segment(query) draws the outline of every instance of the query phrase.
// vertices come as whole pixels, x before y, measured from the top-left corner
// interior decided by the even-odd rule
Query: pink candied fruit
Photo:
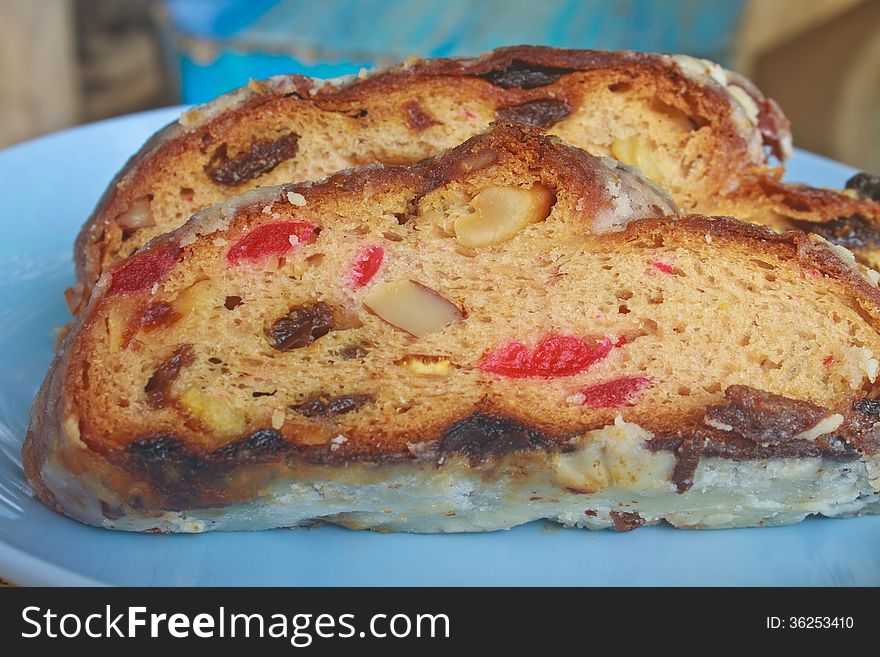
[[[317,226],[308,222],[294,221],[283,221],[264,224],[249,231],[234,245],[228,250],[226,258],[231,265],[238,265],[246,262],[253,263],[259,263],[271,256],[284,256],[294,249],[295,245],[311,242],[317,233]]]
[[[590,386],[580,391],[583,398],[583,404],[595,409],[612,408],[623,406],[634,406],[639,395],[652,385],[652,379],[644,377],[625,377],[622,378]]]
[[[658,260],[654,260],[651,264],[653,268],[665,274],[670,275],[674,273],[674,268],[671,264]]]
[[[828,367],[833,363],[835,359],[833,355],[828,355],[823,359],[822,363],[824,367]]]
[[[113,294],[126,294],[142,291],[150,288],[165,278],[177,261],[182,251],[180,247],[175,244],[166,246],[158,250],[149,250],[138,253],[125,260],[112,274],[112,280],[109,291]]]
[[[553,378],[570,376],[580,373],[607,356],[614,347],[614,342],[607,337],[598,342],[589,342],[575,336],[552,335],[544,338],[532,349],[519,342],[513,342],[484,356],[478,364],[481,370],[507,377],[516,378]]]
[[[351,283],[352,287],[356,289],[365,286],[375,275],[379,270],[383,262],[385,253],[384,248],[378,245],[370,245],[361,249],[356,257],[352,266],[352,272]]]

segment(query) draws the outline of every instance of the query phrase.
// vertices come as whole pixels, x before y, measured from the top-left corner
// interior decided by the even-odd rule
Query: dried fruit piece
[[[112,274],[112,281],[109,290],[111,294],[125,294],[147,290],[165,278],[179,258],[182,251],[177,245],[169,245],[163,249],[155,251],[150,250],[135,254],[123,262]]]
[[[499,109],[496,113],[500,119],[531,125],[543,128],[548,128],[569,116],[572,110],[570,105],[566,101],[552,98],[531,100],[520,105]]]
[[[488,187],[477,194],[470,203],[476,212],[460,216],[454,223],[454,231],[457,239],[465,247],[483,247],[501,243],[510,239],[529,224],[544,220],[549,214],[554,199],[551,191],[542,185],[536,184],[528,189],[513,187]]]
[[[412,354],[403,357],[394,361],[395,365],[406,367],[414,373],[419,375],[432,376],[447,376],[451,373],[452,367],[451,359],[440,356],[417,354]]]
[[[633,406],[638,395],[652,385],[652,379],[645,377],[626,377],[602,383],[593,385],[581,390],[579,394],[583,397],[583,404],[592,408],[613,408],[623,406]]]
[[[652,261],[651,266],[655,269],[665,274],[670,275],[674,273],[674,268],[671,264],[658,260],[654,260],[656,261]]]
[[[365,305],[374,313],[388,323],[417,337],[421,337],[462,319],[463,313],[456,305],[433,290],[419,283],[409,280],[398,280],[375,285],[368,293],[364,300]]]
[[[166,328],[176,322],[180,317],[171,303],[163,301],[148,304],[141,315],[139,322],[141,327],[146,331],[150,331],[159,328]]]
[[[293,309],[286,315],[276,320],[266,328],[266,333],[272,347],[278,350],[283,351],[304,347],[330,332],[336,325],[331,307],[322,301],[314,304],[301,306]]]
[[[228,156],[227,144],[224,143],[217,147],[204,168],[205,173],[213,180],[222,185],[233,186],[251,180],[271,171],[280,163],[295,156],[297,151],[299,135],[292,133],[286,133],[274,139],[256,140],[252,142],[250,148],[239,153],[232,158]]]
[[[185,289],[180,291],[176,298],[172,302],[175,311],[181,316],[185,316],[189,313],[199,304],[205,304],[207,300],[211,299],[214,288],[214,282],[209,279],[204,279],[194,283]]]
[[[144,390],[149,405],[156,409],[164,407],[168,400],[172,385],[179,375],[182,368],[195,363],[195,354],[191,344],[182,344],[174,352],[159,365],[146,384]]]
[[[227,253],[227,259],[230,264],[237,265],[247,262],[260,264],[266,261],[270,256],[281,257],[287,255],[296,245],[311,242],[317,233],[317,226],[308,222],[292,221],[283,221],[264,224],[253,229],[243,236]]]
[[[291,407],[297,412],[306,417],[312,418],[319,417],[331,417],[351,412],[366,404],[376,401],[374,395],[365,393],[331,397],[323,395],[317,395],[309,398],[302,402]]]
[[[378,245],[372,245],[364,247],[360,250],[352,266],[352,271],[351,286],[356,289],[364,286],[373,278],[380,268],[384,259],[384,248]]]
[[[239,435],[247,429],[246,419],[243,413],[234,405],[217,397],[212,396],[197,388],[188,388],[179,397],[180,406],[195,420],[210,430],[222,435]]]
[[[845,184],[845,188],[855,190],[859,197],[865,199],[880,201],[880,176],[871,174],[864,172],[860,172],[847,180]]]
[[[481,370],[513,378],[552,378],[570,376],[586,370],[593,364],[605,358],[614,347],[614,342],[607,337],[597,342],[590,342],[574,336],[552,335],[542,339],[533,350],[519,342],[513,342],[484,356],[478,364]]]
[[[552,84],[563,74],[571,72],[571,69],[539,66],[515,60],[504,69],[496,69],[480,76],[495,85],[507,89],[513,88],[532,89]]]
[[[651,149],[650,145],[641,142],[638,136],[634,135],[626,138],[614,139],[610,147],[611,156],[625,164],[638,168],[648,178],[655,181],[663,181],[663,173],[650,154]]]

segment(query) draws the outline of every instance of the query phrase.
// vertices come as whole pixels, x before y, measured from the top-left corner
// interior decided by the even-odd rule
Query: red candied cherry
[[[371,245],[362,248],[356,257],[352,266],[351,286],[356,289],[365,286],[375,275],[381,267],[383,262],[385,253],[384,248],[378,245]]]
[[[165,278],[179,258],[182,251],[180,247],[175,244],[166,246],[157,250],[152,249],[137,253],[121,263],[112,274],[112,281],[110,287],[110,293],[117,294],[124,294],[142,291],[150,288]]]
[[[598,342],[589,342],[574,336],[552,335],[544,338],[532,349],[519,342],[513,342],[484,356],[478,364],[481,370],[513,378],[551,378],[572,376],[585,370],[595,363],[605,358],[614,347],[614,342],[607,337]]]
[[[317,226],[308,222],[294,221],[284,221],[264,224],[249,231],[234,245],[227,252],[227,259],[230,264],[237,265],[244,263],[259,263],[271,256],[284,256],[294,249],[296,245],[312,242],[317,233]]]
[[[583,404],[592,408],[613,408],[623,406],[634,406],[637,398],[641,393],[652,385],[652,379],[645,377],[625,377],[618,379],[593,385],[581,390],[579,394],[583,397]]]

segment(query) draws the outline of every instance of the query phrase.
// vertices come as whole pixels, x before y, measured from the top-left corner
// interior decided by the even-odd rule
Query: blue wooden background
[[[261,78],[280,73],[299,72],[323,78],[356,72],[361,68],[399,61],[410,55],[435,56],[469,56],[498,46],[528,43],[574,48],[596,48],[683,52],[723,62],[729,61],[744,2],[738,0],[494,0],[166,0],[168,44],[179,67],[183,101],[188,103],[204,101],[247,82],[249,77]]]

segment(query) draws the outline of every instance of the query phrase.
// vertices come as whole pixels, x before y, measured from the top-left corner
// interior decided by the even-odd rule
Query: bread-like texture
[[[879,204],[845,193],[780,184],[783,167],[769,164],[769,151],[783,161],[792,151],[788,122],[774,101],[763,96],[748,80],[715,64],[681,55],[562,50],[539,47],[515,47],[496,50],[471,60],[411,60],[398,67],[333,83],[290,74],[255,83],[183,114],[182,119],[154,136],[117,176],[82,229],[75,247],[78,283],[66,294],[72,313],[83,309],[96,279],[106,266],[134,252],[154,236],[178,227],[197,210],[255,187],[323,177],[337,170],[372,163],[397,164],[413,162],[459,144],[499,119],[537,124],[594,155],[615,157],[639,168],[667,190],[684,210],[706,214],[728,214],[783,230],[799,220],[801,228],[811,227],[855,250],[869,263],[877,263]]]
[[[781,234],[735,220],[676,215],[666,195],[614,160],[595,158],[533,128],[507,123],[446,153],[410,166],[372,166],[336,174],[323,181],[260,189],[208,209],[107,271],[64,343],[34,404],[23,456],[28,480],[45,504],[82,521],[111,528],[160,531],[267,528],[325,521],[353,527],[431,532],[497,529],[545,517],[573,526],[629,528],[664,519],[679,527],[734,526],[794,522],[810,514],[840,515],[877,511],[880,402],[874,400],[880,350],[880,297],[875,278],[846,251],[798,231]],[[491,223],[493,240],[475,241]]]

